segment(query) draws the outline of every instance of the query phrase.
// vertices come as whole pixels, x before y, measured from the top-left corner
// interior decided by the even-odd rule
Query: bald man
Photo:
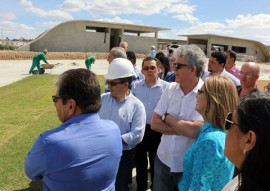
[[[256,81],[258,80],[260,71],[260,66],[253,62],[247,62],[242,65],[240,72],[240,84],[242,85],[237,87],[239,97],[242,97],[247,95],[253,92],[257,92],[259,91],[256,87]]]

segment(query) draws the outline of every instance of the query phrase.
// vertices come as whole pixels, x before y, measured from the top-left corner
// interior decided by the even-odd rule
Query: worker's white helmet
[[[132,64],[129,60],[122,58],[115,58],[110,64],[108,68],[108,71],[106,75],[105,73],[105,79],[111,80],[115,79],[122,78],[130,77],[135,75],[134,68]]]

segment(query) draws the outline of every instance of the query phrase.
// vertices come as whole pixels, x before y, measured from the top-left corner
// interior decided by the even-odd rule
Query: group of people
[[[132,167],[136,166],[137,191],[144,191],[148,189],[148,159],[150,164],[150,188],[155,191],[219,190],[270,190],[270,178],[267,174],[270,168],[268,164],[270,144],[268,130],[270,119],[270,94],[259,91],[256,87],[256,81],[259,76],[259,66],[255,63],[247,62],[239,70],[232,64],[226,68],[230,56],[235,63],[236,57],[229,52],[214,51],[209,59],[208,66],[208,71],[204,71],[206,59],[204,52],[197,45],[183,45],[174,51],[170,59],[172,68],[170,72],[174,74],[175,81],[165,81],[159,77],[162,70],[160,66],[166,55],[147,56],[142,62],[142,70],[136,72],[136,55],[129,50],[125,41],[126,48],[116,47],[112,49],[108,55],[109,68],[105,76],[108,91],[102,94],[96,76],[91,70],[83,69],[72,69],[61,74],[56,83],[56,91],[52,98],[59,118],[62,123],[59,127],[45,132],[40,135],[25,159],[25,171],[27,176],[34,180],[43,179],[43,190],[105,190],[128,191],[131,180]],[[238,169],[233,180],[233,175],[236,168]],[[237,74],[233,75],[230,69]],[[138,73],[142,73],[141,79]]]

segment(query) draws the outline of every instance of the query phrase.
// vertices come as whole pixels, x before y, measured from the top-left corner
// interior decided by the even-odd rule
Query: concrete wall
[[[49,51],[63,52],[67,51],[68,52],[76,51],[77,52],[108,52],[110,44],[110,36],[108,32],[105,38],[105,32],[86,32],[86,26],[89,25],[88,22],[67,22],[59,25],[47,32],[38,39],[31,44],[30,49],[32,51],[39,51],[45,48],[49,49]],[[104,43],[104,38],[106,39]]]
[[[126,35],[125,34],[124,39],[128,44],[130,52],[131,51],[136,52],[134,53],[145,54],[150,54],[151,50],[151,46],[154,45],[157,47],[157,38],[153,37],[135,36],[130,36]]]
[[[252,56],[257,58],[257,60],[265,61],[266,59],[261,49],[256,43],[252,41],[249,41],[238,39],[227,38],[212,36],[209,39],[208,45],[209,44],[215,44],[228,45],[228,48],[229,50],[232,49],[233,46],[244,47],[246,48],[246,52],[245,55],[247,55]]]

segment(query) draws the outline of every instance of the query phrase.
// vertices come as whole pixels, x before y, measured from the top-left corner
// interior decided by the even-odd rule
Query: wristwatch
[[[169,113],[164,113],[166,114],[162,115],[162,118],[161,118],[164,123],[166,118],[166,117],[168,114]]]

